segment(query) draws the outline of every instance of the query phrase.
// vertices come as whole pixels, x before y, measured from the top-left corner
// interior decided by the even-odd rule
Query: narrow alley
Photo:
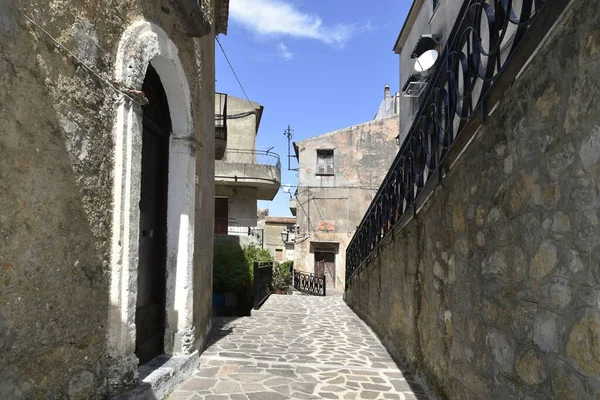
[[[212,337],[207,349],[201,356],[199,368],[193,377],[184,383],[170,396],[169,400],[213,399],[254,400],[305,399],[429,399],[424,389],[414,381],[410,374],[396,364],[373,333],[338,296],[320,297],[272,295],[259,311],[253,311],[252,317],[232,318],[215,318]]]

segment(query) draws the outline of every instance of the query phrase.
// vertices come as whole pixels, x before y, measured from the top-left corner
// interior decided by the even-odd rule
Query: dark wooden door
[[[335,282],[335,254],[330,252],[315,252],[315,274],[324,275],[326,276],[326,280],[327,286],[334,286]]]
[[[164,352],[165,312],[166,270],[167,213],[168,167],[170,122],[166,100],[159,77],[150,66],[144,85],[144,91],[153,106],[144,106],[144,118],[142,144],[142,160],[139,238],[138,288],[136,310],[136,355],[142,365]],[[167,110],[158,108],[161,104]]]
[[[228,198],[215,198],[215,234],[228,234]]]

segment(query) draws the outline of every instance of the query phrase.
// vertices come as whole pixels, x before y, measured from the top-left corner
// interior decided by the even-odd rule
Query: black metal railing
[[[254,302],[254,310],[259,309],[272,292],[273,271],[274,261],[268,261],[266,262],[254,262],[253,292]]]
[[[301,292],[312,295],[321,296],[326,296],[326,275],[319,275],[311,273],[302,272],[295,270],[293,272],[293,288]]]
[[[512,8],[513,0],[465,0],[430,81],[423,94],[423,99],[409,132],[383,182],[356,231],[346,253],[346,287],[360,267],[373,253],[395,225],[404,226],[417,212],[456,160],[507,89],[511,85],[570,0],[520,0],[521,5],[519,9]]]
[[[218,93],[218,91],[215,95],[215,138],[218,139],[227,140],[227,103],[228,95],[223,93]]]
[[[231,163],[238,163],[257,164],[274,166],[278,168],[281,168],[280,158],[278,154],[269,151],[234,149],[227,149],[224,156],[221,161]]]

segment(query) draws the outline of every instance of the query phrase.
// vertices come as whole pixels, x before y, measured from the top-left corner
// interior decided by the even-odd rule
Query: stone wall
[[[56,46],[43,32],[17,11],[18,2],[25,13],[112,85],[117,48],[126,27],[146,19],[163,28],[177,47],[190,87],[198,150],[198,192],[196,196],[196,219],[201,222],[196,233],[194,309],[195,338],[200,344],[206,339],[210,325],[212,252],[212,217],[214,210],[214,107],[212,100],[214,89],[214,33],[201,39],[191,39],[182,31],[180,17],[169,1],[107,0],[91,2],[76,1],[0,0],[0,176],[0,361],[0,398],[93,398],[128,389],[136,382],[136,359],[112,359],[107,352],[107,336],[123,332],[108,332],[113,220],[113,131],[118,96],[110,85],[85,69],[74,57]]]
[[[411,364],[445,398],[510,399],[514,398],[597,399],[600,383],[600,179],[600,14],[588,12],[593,1],[576,0],[474,139],[468,148],[414,219],[403,230],[395,230],[379,249],[379,255],[363,267],[346,292],[346,301],[375,330],[393,355]]]

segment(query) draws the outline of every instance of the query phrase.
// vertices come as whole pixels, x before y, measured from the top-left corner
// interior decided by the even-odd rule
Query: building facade
[[[294,261],[294,244],[296,233],[296,217],[284,217],[266,216],[258,222],[259,229],[263,231],[263,248],[267,249],[272,255],[277,262]]]
[[[257,200],[272,200],[279,189],[281,180],[281,169],[279,156],[275,153],[256,150],[256,140],[263,111],[263,106],[245,99],[228,96],[227,101],[227,142],[222,158],[215,161],[215,183],[216,189],[215,212],[215,235],[234,235],[242,237],[246,237],[255,242],[259,237],[256,231],[257,225]]]
[[[347,246],[382,179],[381,171],[387,170],[397,151],[398,147],[395,139],[398,134],[397,96],[390,96],[389,87],[385,87],[383,100],[374,120],[358,125],[293,143],[299,166],[298,188],[295,199],[290,201],[291,213],[297,217],[298,230],[295,241],[294,268],[300,271],[323,274],[327,275],[327,286],[343,289],[345,277],[345,254]]]
[[[78,399],[111,398],[140,384],[159,399],[165,391],[140,380],[155,368],[148,362],[158,357],[178,365],[176,375],[192,366],[208,337],[211,326],[213,228],[211,224],[214,207],[215,122],[214,117],[214,36],[227,30],[228,0],[178,1],[99,1],[92,3],[70,1],[18,2],[10,0],[0,2],[0,147],[0,360],[0,398],[65,398]]]

